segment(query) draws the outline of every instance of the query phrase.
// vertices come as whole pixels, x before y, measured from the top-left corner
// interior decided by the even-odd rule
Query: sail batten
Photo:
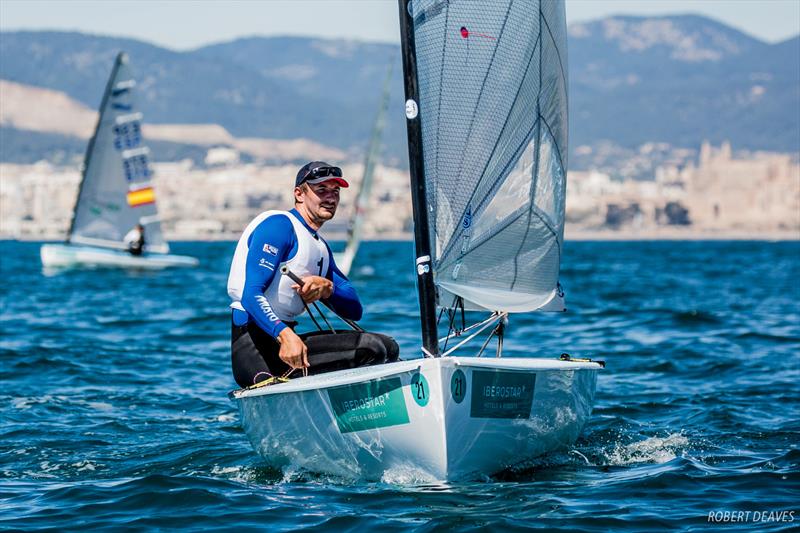
[[[434,277],[440,303],[446,307],[450,294],[463,297],[467,306],[495,311],[527,311],[552,306],[558,283],[563,236],[567,157],[567,105],[566,26],[563,0],[498,0],[491,2],[464,2],[441,0],[413,0],[409,5],[413,23],[426,196]]]

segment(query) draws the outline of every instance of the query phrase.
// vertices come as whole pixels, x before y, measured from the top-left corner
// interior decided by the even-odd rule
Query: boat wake
[[[681,433],[673,433],[665,437],[649,437],[644,440],[623,445],[618,443],[608,452],[603,454],[605,466],[625,466],[635,464],[662,464],[673,460],[689,446],[689,439]]]
[[[550,453],[519,465],[489,478],[489,480],[508,481],[520,481],[540,479],[548,472],[556,473],[568,469],[578,470],[585,468],[631,467],[664,464],[684,455],[691,445],[690,439],[682,433],[677,432],[662,436],[651,436],[632,442],[622,442],[623,436],[599,443],[589,443],[579,444],[567,450]]]
[[[430,473],[411,465],[391,468],[384,472],[381,478],[381,482],[391,485],[406,485],[437,484],[442,482],[437,480]]]
[[[684,455],[691,445],[690,439],[681,433],[672,433],[665,436],[651,436],[634,442],[622,443],[619,439],[598,445],[576,446],[570,449],[547,454],[492,476],[476,474],[473,480],[488,483],[510,481],[534,481],[548,477],[547,472],[562,472],[566,469],[578,470],[588,468],[629,467],[664,464]],[[212,474],[237,482],[281,484],[302,483],[321,483],[335,485],[348,485],[369,481],[365,478],[311,472],[293,463],[278,470],[264,465],[214,467]],[[428,472],[410,464],[386,469],[380,478],[379,483],[394,486],[425,486],[442,484]]]

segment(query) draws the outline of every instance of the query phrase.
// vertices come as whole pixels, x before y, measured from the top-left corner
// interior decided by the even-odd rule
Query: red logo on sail
[[[462,26],[460,29],[460,34],[463,39],[467,39],[471,36],[474,36],[492,40],[496,40],[496,38],[492,36],[486,34],[478,33],[471,33],[466,26]]]

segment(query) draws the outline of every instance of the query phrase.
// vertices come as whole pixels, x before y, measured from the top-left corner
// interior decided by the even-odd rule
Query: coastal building
[[[704,142],[696,159],[687,161],[690,149],[674,149],[674,154],[661,143],[642,146],[636,153],[637,168],[643,168],[640,159],[649,154],[662,162],[654,168],[653,179],[625,178],[615,172],[570,170],[567,181],[567,224],[571,234],[582,231],[646,236],[665,228],[693,235],[722,236],[732,234],[759,236],[773,231],[800,239],[800,165],[797,154],[734,152],[728,142],[717,148]],[[241,161],[238,151],[225,147],[209,149],[204,167],[189,160],[153,164],[155,186],[163,228],[168,239],[235,239],[255,215],[265,209],[290,208],[296,164],[264,165]],[[80,179],[79,169],[40,162],[33,165],[0,164],[0,236],[27,239],[62,239],[68,230]],[[408,237],[413,226],[407,173],[403,170],[378,166],[364,236],[371,239]],[[326,228],[329,238],[344,238],[363,168],[360,164],[344,165],[344,171],[353,187],[343,194],[336,220]],[[621,165],[627,170],[633,163]]]
[[[762,230],[779,229],[800,231],[800,164],[797,159],[798,155],[765,152],[743,153],[735,156],[728,142],[716,149],[706,142],[702,146],[697,166],[685,169],[683,176],[687,189],[687,202],[693,221],[699,226],[717,231],[728,229],[747,229]]]

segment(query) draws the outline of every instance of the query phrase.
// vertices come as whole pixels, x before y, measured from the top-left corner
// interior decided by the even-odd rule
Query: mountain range
[[[19,31],[0,33],[0,78],[14,83],[58,91],[93,110],[97,107],[116,53],[127,51],[138,80],[140,106],[150,124],[217,124],[237,138],[308,139],[358,158],[364,150],[379,102],[382,83],[390,63],[394,63],[391,103],[384,143],[389,165],[405,166],[406,155],[402,73],[397,45],[296,37],[251,37],[180,52],[136,40],[69,32]],[[773,45],[708,18],[690,15],[662,17],[613,17],[569,26],[570,147],[605,142],[631,148],[647,142],[665,142],[675,146],[696,147],[705,139],[717,143],[729,139],[736,148],[797,152],[800,146],[800,36]],[[56,132],[33,132],[6,122],[1,126],[0,160],[24,161],[52,153],[54,145],[64,152],[83,149],[82,142]],[[155,155],[170,158],[193,151],[189,142],[183,149],[165,145]]]

